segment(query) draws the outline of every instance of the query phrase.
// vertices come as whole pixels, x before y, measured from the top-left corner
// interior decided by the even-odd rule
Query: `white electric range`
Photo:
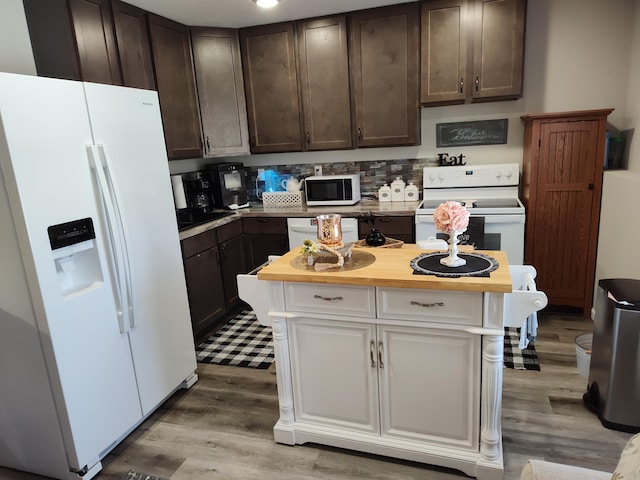
[[[473,244],[477,249],[492,250],[501,250],[506,251],[510,265],[523,265],[524,252],[525,209],[518,197],[519,187],[519,165],[514,163],[470,166],[425,167],[423,171],[423,200],[416,210],[416,243],[432,237],[447,239],[447,235],[436,231],[433,214],[438,204],[448,201],[457,201],[466,206],[470,213],[469,229],[460,237],[460,244]]]

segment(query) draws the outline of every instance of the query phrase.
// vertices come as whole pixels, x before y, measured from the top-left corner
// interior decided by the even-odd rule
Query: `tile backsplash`
[[[409,159],[405,160],[387,160],[307,164],[280,165],[270,168],[281,175],[290,175],[301,180],[314,174],[314,165],[322,165],[322,175],[360,174],[361,192],[362,197],[376,199],[378,190],[385,182],[388,186],[396,177],[400,177],[407,183],[412,182],[422,191],[422,177],[423,169],[426,165],[425,159]],[[259,201],[256,189],[256,184],[260,190],[262,182],[255,183],[258,176],[258,170],[266,167],[254,167],[244,166],[247,173],[247,184],[250,201]]]

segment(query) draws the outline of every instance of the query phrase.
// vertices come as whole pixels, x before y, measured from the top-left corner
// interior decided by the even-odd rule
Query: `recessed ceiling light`
[[[279,0],[254,0],[258,6],[265,8],[271,8],[275,6],[279,3]]]

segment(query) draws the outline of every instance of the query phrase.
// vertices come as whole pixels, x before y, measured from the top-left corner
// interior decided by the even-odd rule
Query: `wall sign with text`
[[[488,120],[448,123],[444,123],[436,124],[436,147],[480,145],[507,144],[508,119],[499,119],[497,120]]]

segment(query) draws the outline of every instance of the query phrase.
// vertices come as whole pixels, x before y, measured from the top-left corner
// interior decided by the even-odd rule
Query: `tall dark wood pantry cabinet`
[[[523,174],[521,185],[521,196],[526,208],[525,263],[533,265],[538,273],[536,280],[538,288],[548,296],[549,304],[582,308],[585,317],[589,317],[593,296],[594,282],[604,158],[607,117],[612,109],[528,115],[522,117],[525,127]]]

